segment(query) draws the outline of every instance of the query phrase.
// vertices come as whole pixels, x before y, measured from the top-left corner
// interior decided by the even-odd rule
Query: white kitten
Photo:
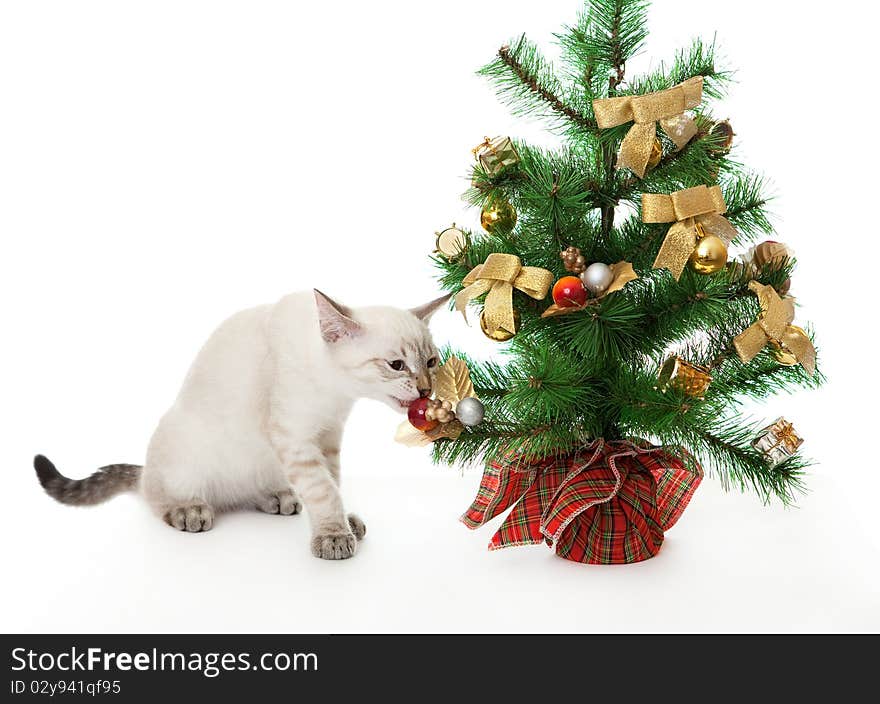
[[[312,531],[312,554],[325,559],[351,558],[366,529],[358,518],[345,512],[339,492],[339,448],[346,419],[356,398],[372,398],[403,412],[412,400],[430,393],[439,355],[425,323],[449,297],[443,297],[411,312],[383,306],[348,310],[317,291],[289,295],[275,304],[245,310],[231,317],[212,334],[192,365],[176,401],[161,420],[150,442],[145,465],[111,465],[80,481],[63,477],[48,459],[37,455],[34,466],[45,491],[64,504],[84,505],[99,503],[122,491],[138,487],[157,513],[176,529],[198,532],[211,529],[216,511],[248,506],[286,515],[300,512],[299,496],[308,508]]]

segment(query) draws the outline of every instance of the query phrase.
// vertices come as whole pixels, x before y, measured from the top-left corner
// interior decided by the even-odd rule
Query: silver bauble
[[[590,265],[580,276],[585,288],[595,296],[600,295],[609,287],[613,280],[613,273],[610,267],[603,263],[597,262]]]
[[[481,401],[474,397],[467,397],[460,400],[457,405],[455,411],[456,418],[464,425],[470,427],[478,425],[484,419],[485,411],[484,407]]]

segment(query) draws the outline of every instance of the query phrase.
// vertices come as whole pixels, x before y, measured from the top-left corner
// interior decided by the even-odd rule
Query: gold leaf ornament
[[[395,441],[408,447],[420,447],[430,445],[432,441],[428,434],[415,428],[408,420],[403,420],[398,426],[394,436]]]
[[[468,368],[465,362],[454,356],[448,359],[446,363],[439,368],[436,374],[434,382],[435,396],[442,401],[448,401],[454,405],[464,398],[476,396]]]
[[[457,439],[463,431],[464,427],[457,419],[448,423],[440,425],[429,431],[421,431],[412,426],[409,421],[405,419],[398,427],[395,434],[395,441],[408,447],[420,447],[427,446],[440,438]]]

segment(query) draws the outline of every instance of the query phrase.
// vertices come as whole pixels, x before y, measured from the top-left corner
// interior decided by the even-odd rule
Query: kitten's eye
[[[397,360],[389,361],[388,363],[391,368],[396,371],[402,371],[405,367],[405,361],[398,359]]]
[[[438,361],[436,357],[431,357],[427,362],[427,366],[428,368],[432,368],[437,365],[437,361]]]

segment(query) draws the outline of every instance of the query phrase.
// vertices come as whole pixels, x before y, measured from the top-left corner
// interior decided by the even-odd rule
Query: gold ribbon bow
[[[593,100],[593,106],[598,128],[606,129],[630,122],[634,122],[621,144],[617,167],[630,169],[643,179],[656,135],[656,122],[680,150],[698,133],[694,119],[683,114],[687,110],[697,107],[702,100],[703,76],[695,76],[669,89],[640,96],[624,96]]]
[[[484,293],[488,292],[484,306],[484,319],[488,333],[493,333],[500,329],[511,331],[515,330],[512,296],[513,289],[519,290],[535,299],[540,300],[545,297],[553,281],[553,276],[551,272],[542,268],[523,266],[518,256],[492,252],[483,264],[477,266],[464,277],[463,284],[467,287],[458,293],[455,299],[455,306],[464,316],[468,302]]]
[[[677,281],[702,234],[704,228],[728,243],[738,234],[729,221],[721,215],[727,210],[719,185],[708,187],[704,185],[668,194],[642,194],[642,220],[646,223],[660,223],[673,222],[657,255],[653,267],[669,269]]]
[[[487,150],[491,151],[493,154],[497,152],[497,149],[493,145],[492,141],[490,137],[486,136],[482,142],[476,146],[471,150],[473,155],[476,156],[480,151]]]
[[[794,299],[790,297],[782,299],[773,287],[751,280],[749,287],[759,298],[762,311],[758,321],[734,338],[734,346],[741,360],[747,364],[771,341],[783,345],[791,351],[810,376],[815,372],[816,352],[811,340],[800,328],[792,325],[795,316]]]

